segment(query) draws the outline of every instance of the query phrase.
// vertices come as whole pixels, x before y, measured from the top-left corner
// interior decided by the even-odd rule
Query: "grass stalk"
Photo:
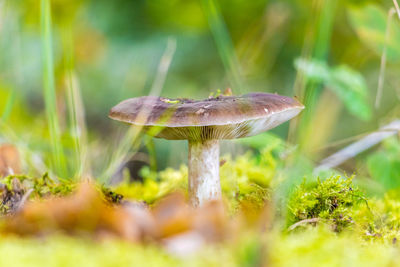
[[[310,173],[309,167],[306,162],[302,162],[302,158],[299,154],[309,151],[314,136],[310,136],[315,128],[311,124],[314,116],[318,98],[323,88],[321,84],[314,82],[307,81],[301,71],[298,71],[294,87],[295,94],[300,97],[300,101],[304,104],[306,108],[299,117],[291,121],[289,132],[289,141],[299,144],[299,149],[285,160],[285,167],[281,174],[283,181],[277,189],[274,197],[282,208],[284,207],[291,189],[300,183],[305,173]],[[329,53],[333,24],[335,16],[335,11],[338,0],[314,0],[312,3],[313,13],[307,27],[308,28],[301,57],[306,59],[313,58],[322,61],[326,61]]]
[[[77,179],[91,176],[91,167],[88,155],[87,132],[85,117],[85,111],[83,103],[82,96],[75,71],[74,63],[73,44],[73,37],[71,25],[66,25],[62,28],[63,36],[65,79],[69,121],[70,135],[73,141],[74,146],[73,157],[74,164],[73,165],[75,170],[73,176]]]
[[[61,134],[57,112],[56,103],[56,93],[53,60],[51,13],[51,5],[50,0],[41,0],[41,17],[40,15],[41,23],[42,55],[43,69],[43,81],[44,99],[47,119],[48,123],[51,145],[51,153],[52,151],[51,160],[52,166],[57,175],[66,176],[66,164],[61,141]]]
[[[322,61],[326,61],[329,53],[333,24],[335,16],[335,12],[337,4],[337,0],[316,0],[315,3],[316,15],[317,19],[316,24],[317,26],[313,36],[314,42],[312,49],[309,55],[315,59]],[[301,149],[306,148],[308,145],[307,141],[310,140],[308,134],[311,128],[310,123],[315,111],[317,100],[322,90],[322,85],[318,83],[303,81],[301,89],[296,92],[303,97],[302,101],[306,108],[303,112],[302,116],[299,119],[297,140],[300,144]],[[316,27],[311,22],[309,27]],[[300,72],[296,75],[302,75]]]
[[[233,91],[241,93],[245,91],[244,84],[242,78],[239,61],[235,52],[235,49],[231,38],[218,7],[214,0],[202,0],[203,8],[206,16],[217,47],[219,53],[223,64],[228,74],[228,78],[232,84]]]
[[[397,15],[400,20],[400,8],[398,3],[397,0],[393,0],[393,4],[394,4]]]
[[[10,116],[15,102],[16,94],[15,90],[12,89],[7,99],[7,101],[4,108],[2,113],[1,120],[2,122],[6,123]]]
[[[11,89],[10,94],[9,94],[1,116],[0,119],[1,122],[6,123],[10,116],[12,112],[13,107],[15,103],[16,96],[16,92],[15,89]],[[9,3],[5,1],[1,1],[0,4],[0,25],[4,24],[6,19],[7,11]],[[21,79],[18,79],[20,75],[19,76],[20,73],[16,71],[15,74],[18,82]],[[14,45],[15,50],[18,50],[19,46],[19,42],[17,42],[15,46]],[[16,60],[15,69],[19,68],[18,62],[19,64],[19,60]],[[17,59],[19,59],[18,56],[18,51],[13,51],[15,54]],[[17,33],[16,37],[16,40],[19,41],[19,36]],[[15,22],[16,24],[19,22]]]
[[[102,173],[100,177],[100,181],[104,182],[111,181],[112,175],[116,173],[118,169],[123,164],[134,154],[129,151],[134,151],[138,149],[140,144],[139,139],[141,135],[141,131],[142,127],[137,127],[131,126],[128,131],[124,136],[118,146],[112,154],[111,159],[106,169]],[[176,50],[176,39],[168,38],[167,46],[158,66],[157,74],[154,81],[151,89],[149,95],[156,96],[160,95],[165,82],[166,77],[171,63]],[[151,110],[141,110],[138,116],[142,116],[146,117],[150,114]]]
[[[396,12],[395,8],[391,8],[388,13],[386,28],[384,43],[384,45],[381,57],[380,65],[380,69],[378,81],[378,86],[375,101],[375,107],[377,110],[380,106],[383,90],[385,74],[387,55],[387,44],[390,36],[390,32],[391,24],[393,16]]]

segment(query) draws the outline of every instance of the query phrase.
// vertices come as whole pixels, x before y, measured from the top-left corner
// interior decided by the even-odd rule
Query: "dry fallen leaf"
[[[178,255],[186,255],[191,252],[196,251],[207,243],[212,242],[219,242],[230,239],[234,239],[236,235],[238,222],[237,218],[228,216],[226,207],[222,201],[211,201],[198,208],[193,208],[188,203],[183,193],[173,193],[162,199],[150,209],[145,203],[124,201],[119,204],[112,204],[106,201],[96,186],[90,182],[83,182],[76,192],[68,196],[58,197],[39,198],[29,201],[23,200],[24,204],[4,219],[3,228],[3,233],[12,233],[20,235],[41,236],[59,232],[81,236],[90,236],[96,238],[120,238],[132,242],[156,242],[162,245],[171,253]],[[19,185],[13,185],[16,191]],[[263,221],[261,217],[256,221]],[[21,193],[20,197],[25,195]]]
[[[193,228],[194,212],[187,202],[183,194],[179,193],[174,193],[165,197],[165,198],[158,202],[152,212],[156,222],[157,231],[160,238],[164,238],[181,233],[188,231]]]
[[[230,231],[230,224],[227,216],[225,207],[221,201],[214,200],[206,203],[197,211],[194,220],[194,227],[207,241],[212,242],[221,241],[226,238]]]
[[[158,203],[153,210],[153,214],[155,219],[158,232],[160,238],[168,238],[188,233],[189,232],[195,232],[202,236],[204,240],[213,242],[223,240],[226,236],[229,229],[229,221],[227,216],[225,207],[221,201],[214,200],[206,203],[201,208],[194,208],[189,205],[188,204],[183,194],[177,193],[173,193],[162,200]]]
[[[4,231],[14,233],[21,235],[41,235],[61,231],[70,234],[98,234],[101,236],[116,236],[131,241],[138,241],[143,238],[144,230],[141,226],[142,219],[149,221],[151,217],[150,213],[143,208],[140,212],[131,210],[136,209],[141,209],[138,207],[129,209],[122,206],[116,206],[105,203],[99,192],[92,183],[86,182],[81,184],[77,192],[67,197],[53,197],[46,199],[27,202],[21,210],[14,215],[5,220],[5,224]]]
[[[0,146],[0,177],[4,177],[11,174],[16,174],[20,173],[21,169],[21,165],[20,160],[19,153],[16,147],[10,144],[3,144],[1,145]]]

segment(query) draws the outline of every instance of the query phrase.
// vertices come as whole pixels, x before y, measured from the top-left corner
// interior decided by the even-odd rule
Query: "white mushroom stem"
[[[195,141],[189,140],[189,156],[188,160],[189,172],[189,195],[191,204],[195,207],[201,206],[204,202],[215,199],[219,199],[221,196],[221,189],[219,175],[219,141],[215,140]]]

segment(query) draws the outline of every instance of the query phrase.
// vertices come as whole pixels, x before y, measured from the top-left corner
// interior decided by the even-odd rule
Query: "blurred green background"
[[[25,172],[29,173],[53,170],[57,175],[67,177],[84,174],[96,176],[114,175],[122,163],[132,156],[129,152],[132,143],[126,134],[128,127],[107,118],[109,109],[123,99],[155,93],[166,97],[207,98],[211,92],[231,87],[234,95],[255,91],[268,92],[297,97],[306,105],[306,109],[298,119],[270,131],[295,146],[302,156],[315,163],[349,143],[339,141],[375,130],[399,116],[398,104],[400,93],[400,22],[395,12],[388,13],[393,6],[393,1],[295,0],[280,1],[264,0],[150,0],[95,0],[5,0],[0,2],[0,102],[1,125],[0,141],[17,144],[25,157]],[[168,166],[176,167],[186,162],[187,154],[186,142],[155,140],[154,144],[132,146],[132,151],[140,150],[145,154],[155,155],[159,170]],[[249,148],[256,151],[268,143],[270,136],[264,135],[261,139],[254,139],[241,143],[227,141],[223,143],[222,153],[240,154]],[[374,160],[369,158],[369,165],[365,164],[366,154],[361,154],[358,161],[352,161],[342,168],[350,173],[354,171],[368,177],[373,176]],[[382,98],[377,100],[378,80],[384,78],[381,85]],[[394,151],[393,161],[385,164],[400,164]],[[382,54],[386,59],[384,76],[382,70]],[[391,149],[399,144],[396,139],[390,145]],[[110,172],[104,171],[111,166]]]

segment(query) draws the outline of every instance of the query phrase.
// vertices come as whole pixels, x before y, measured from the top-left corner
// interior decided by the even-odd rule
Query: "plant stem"
[[[55,170],[58,175],[65,175],[66,173],[65,158],[63,153],[63,149],[61,141],[59,123],[57,114],[56,103],[55,81],[54,74],[53,57],[52,40],[51,19],[50,0],[41,0],[41,21],[42,49],[43,71],[43,87],[45,104],[51,142],[52,156],[52,164]]]
[[[380,68],[379,74],[378,85],[375,102],[375,109],[379,109],[382,96],[383,88],[384,84],[385,74],[387,55],[387,45],[389,40],[390,34],[391,24],[393,16],[396,12],[395,8],[391,8],[388,13],[386,28],[384,43],[383,49],[381,57]]]
[[[10,116],[12,111],[13,106],[14,106],[16,95],[15,89],[12,89],[10,93],[6,103],[1,117],[0,120],[1,121],[5,123],[6,123]]]
[[[213,0],[202,0],[203,8],[206,16],[217,47],[219,53],[223,64],[228,74],[229,79],[235,92],[240,92],[244,91],[244,84],[242,80],[242,76],[240,68],[240,64],[236,54],[234,46],[228,30],[220,12],[217,3]]]
[[[316,24],[317,26],[314,38],[313,52],[311,54],[312,58],[322,61],[326,61],[329,53],[330,43],[335,15],[335,11],[338,0],[315,0],[318,2],[317,13],[318,18]],[[303,102],[306,108],[300,120],[298,141],[302,150],[307,149],[309,137],[307,133],[310,126],[310,122],[315,113],[315,109],[318,98],[322,90],[321,84],[313,81],[307,82],[304,83],[304,95],[302,92],[299,94],[304,96]]]

